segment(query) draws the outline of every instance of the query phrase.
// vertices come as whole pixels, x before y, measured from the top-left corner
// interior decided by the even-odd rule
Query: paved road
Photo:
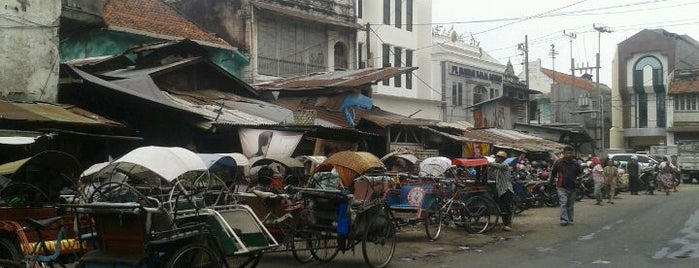
[[[515,218],[514,231],[510,233],[499,231],[487,236],[467,235],[458,230],[448,230],[441,239],[435,242],[427,242],[421,229],[409,230],[399,233],[397,252],[390,267],[611,267],[699,267],[699,185],[681,185],[680,192],[669,195],[633,196],[622,194],[622,199],[601,207],[594,205],[592,199],[577,203],[575,225],[562,227],[557,224],[558,210],[554,208],[538,208],[527,211],[521,216]],[[348,252],[329,264],[310,263],[305,266],[314,267],[362,267],[362,254],[360,248],[356,254]],[[301,267],[290,256],[279,254],[265,257],[258,267]]]

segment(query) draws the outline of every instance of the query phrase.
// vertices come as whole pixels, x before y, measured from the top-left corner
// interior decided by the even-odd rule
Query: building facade
[[[432,32],[431,22],[432,14],[432,0],[357,0],[357,22],[370,28],[357,32],[356,66],[360,68],[367,67],[384,67],[388,66],[401,67],[419,66],[420,68],[408,74],[398,75],[393,78],[385,80],[378,84],[373,92],[374,104],[388,111],[407,116],[431,119],[443,119],[440,103],[441,97],[441,90],[431,85],[432,78],[431,57],[430,52]]]
[[[503,95],[503,73],[506,67],[488,54],[472,40],[467,43],[453,31],[441,32],[436,29],[433,33],[432,61],[431,66],[433,74],[431,84],[442,93],[442,117],[444,122],[466,121],[474,123],[473,111],[465,108]]]
[[[250,66],[240,77],[252,83],[287,77],[338,70],[354,69],[356,65],[355,59],[357,30],[363,29],[356,21],[355,0],[312,0],[308,1],[294,0],[171,0],[166,1],[203,28],[215,33],[250,56]]]
[[[686,103],[682,97],[676,106],[668,91],[670,77],[675,70],[690,69],[699,62],[699,42],[688,36],[671,33],[661,29],[650,30],[646,29],[639,32],[618,44],[613,64],[613,89],[612,102],[614,106],[612,110],[611,148],[624,148],[638,150],[646,150],[655,145],[669,145],[676,144],[677,138],[674,131],[674,119],[686,120],[682,117],[686,112]],[[674,113],[678,112],[679,118],[675,118]],[[678,138],[684,138],[682,133]]]
[[[544,93],[535,97],[530,109],[531,117],[530,124],[554,126],[559,127],[563,124],[577,124],[572,130],[583,128],[587,134],[594,139],[595,143],[581,146],[580,151],[588,153],[593,153],[602,148],[602,141],[604,141],[604,147],[608,149],[609,135],[607,131],[611,125],[611,88],[601,83],[599,91],[591,75],[585,74],[579,77],[541,67],[541,59],[529,63],[530,88]],[[600,94],[602,94],[603,104],[600,108]],[[520,74],[521,79],[525,74]]]
[[[691,68],[677,70],[671,75],[668,96],[673,101],[671,123],[668,129],[674,139],[674,144],[679,144],[683,141],[694,141],[699,140],[699,65],[695,65]]]
[[[23,1],[3,1],[4,8],[0,8],[0,24],[2,28],[0,36],[0,58],[2,62],[0,66],[0,98],[24,101],[31,101],[38,100],[52,102],[56,101],[59,66],[59,42],[58,38],[59,20],[61,12],[61,1],[27,0]]]

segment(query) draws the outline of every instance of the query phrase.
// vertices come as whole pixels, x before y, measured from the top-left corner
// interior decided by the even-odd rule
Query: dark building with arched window
[[[637,150],[648,150],[651,146],[672,145],[683,139],[698,139],[699,135],[684,132],[679,126],[688,123],[687,119],[699,124],[699,116],[688,117],[678,116],[686,111],[678,110],[683,96],[669,92],[672,85],[673,72],[683,69],[688,69],[699,63],[699,42],[688,36],[668,32],[661,29],[649,30],[645,29],[618,44],[617,51],[613,64],[612,121],[612,127],[610,131],[610,147]]]

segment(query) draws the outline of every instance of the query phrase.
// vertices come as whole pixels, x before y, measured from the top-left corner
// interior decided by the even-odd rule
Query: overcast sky
[[[651,29],[662,28],[671,32],[688,35],[699,41],[699,1],[685,0],[534,0],[521,1],[501,0],[474,1],[470,0],[433,0],[433,23],[448,29],[452,27],[460,33],[472,34],[481,47],[495,58],[504,63],[511,59],[517,73],[521,71],[524,58],[517,50],[517,43],[524,43],[524,36],[528,34],[530,62],[540,57],[545,68],[552,69],[552,59],[548,56],[553,43],[558,54],[555,60],[555,70],[570,74],[570,38],[563,36],[563,31],[577,33],[577,38],[573,40],[572,55],[577,63],[587,62],[594,66],[598,43],[598,34],[593,28],[593,24],[606,26],[614,32],[602,34],[601,45],[602,68],[600,72],[600,81],[611,86],[611,62],[618,43],[645,28]],[[480,23],[468,23],[468,21],[533,17],[538,15],[543,17]]]

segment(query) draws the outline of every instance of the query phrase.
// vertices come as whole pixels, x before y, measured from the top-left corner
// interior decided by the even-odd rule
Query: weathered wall
[[[175,8],[193,22],[202,28],[218,35],[223,39],[244,53],[249,52],[249,44],[246,40],[246,20],[250,15],[249,0],[167,0],[166,3]]]
[[[31,0],[0,0],[0,25],[3,29],[0,36],[0,94],[2,98],[22,100],[39,100],[52,102],[56,100],[58,77],[58,61],[59,57],[58,40],[59,17],[61,10],[61,1]]]

